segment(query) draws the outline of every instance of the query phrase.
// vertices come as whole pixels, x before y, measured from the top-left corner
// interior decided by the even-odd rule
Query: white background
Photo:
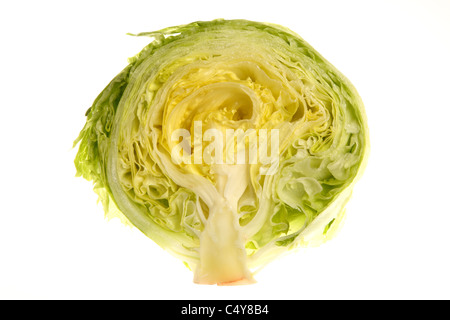
[[[0,5],[0,142],[0,299],[11,299],[450,299],[450,171],[449,166],[450,94],[450,1],[427,0],[419,1],[234,1],[3,1]],[[320,247],[297,252],[274,262],[256,276],[257,285],[233,287],[201,286],[192,283],[192,274],[183,264],[162,250],[139,232],[115,221],[107,222],[89,182],[75,177],[73,141],[85,122],[84,113],[104,87],[150,39],[126,36],[127,32],[134,33],[215,18],[239,18],[283,24],[298,33],[351,80],[364,100],[369,121],[372,148],[369,165],[349,204],[347,221],[337,238]]]

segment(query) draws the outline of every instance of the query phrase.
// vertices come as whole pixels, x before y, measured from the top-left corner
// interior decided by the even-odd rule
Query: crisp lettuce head
[[[332,238],[343,222],[346,203],[367,162],[369,146],[368,129],[362,101],[352,84],[335,68],[298,35],[281,26],[244,20],[216,20],[199,22],[136,35],[152,37],[153,41],[129,61],[129,65],[114,78],[100,94],[86,113],[87,121],[75,143],[79,147],[75,162],[78,175],[93,182],[108,217],[118,217],[125,223],[133,225],[163,248],[181,259],[194,273],[194,282],[209,284],[235,284],[252,283],[254,273],[271,260],[295,248],[318,245]]]

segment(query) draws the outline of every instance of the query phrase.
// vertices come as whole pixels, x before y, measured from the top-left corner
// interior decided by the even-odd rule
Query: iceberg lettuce
[[[221,20],[193,23],[135,35],[149,37],[153,39],[103,90],[86,113],[87,120],[74,145],[78,147],[75,163],[78,175],[92,182],[108,217],[119,217],[124,223],[134,226],[163,248],[183,261],[193,271],[195,283],[224,285],[254,283],[254,273],[275,258],[296,248],[320,245],[334,236],[342,224],[353,187],[365,168],[369,151],[369,135],[363,103],[353,85],[335,68],[297,34],[282,26],[243,20]]]

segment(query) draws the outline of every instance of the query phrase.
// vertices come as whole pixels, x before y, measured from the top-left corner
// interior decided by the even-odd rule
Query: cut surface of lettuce
[[[87,121],[75,143],[79,147],[75,162],[78,175],[92,182],[108,217],[118,217],[125,223],[136,227],[160,246],[183,261],[194,272],[194,282],[202,284],[253,284],[255,272],[272,260],[296,248],[320,245],[334,236],[342,224],[353,187],[365,168],[369,151],[369,135],[363,104],[353,85],[335,68],[298,35],[286,28],[277,25],[243,20],[213,20],[193,23],[139,34],[153,39],[103,90],[86,113]]]

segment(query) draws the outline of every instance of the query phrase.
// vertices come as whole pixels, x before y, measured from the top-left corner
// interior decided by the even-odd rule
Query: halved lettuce
[[[368,129],[362,101],[352,84],[337,70],[298,35],[281,26],[242,20],[216,20],[199,22],[136,35],[155,39],[137,55],[129,60],[129,65],[110,82],[86,113],[87,121],[74,145],[80,144],[75,163],[78,175],[93,181],[106,213],[136,227],[162,247],[182,260],[194,273],[194,282],[205,284],[242,284],[254,282],[253,273],[276,257],[294,248],[318,245],[331,238],[340,227],[354,185],[365,167],[369,148]]]

